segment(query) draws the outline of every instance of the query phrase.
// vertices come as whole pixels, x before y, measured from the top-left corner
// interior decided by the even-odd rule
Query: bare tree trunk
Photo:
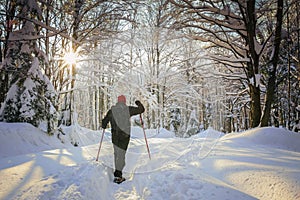
[[[268,126],[268,122],[270,118],[270,114],[271,108],[273,102],[275,89],[276,89],[276,76],[277,66],[279,59],[279,54],[281,39],[282,20],[283,16],[283,0],[278,0],[277,3],[277,13],[276,17],[277,17],[276,27],[275,34],[274,51],[274,55],[272,59],[272,63],[273,67],[268,82],[265,104],[264,112],[261,121],[261,127]]]
[[[253,129],[253,127],[257,127],[259,125],[261,116],[261,111],[260,94],[260,90],[259,88],[252,85],[250,85],[250,95],[251,99],[250,106],[250,116],[251,116],[250,120],[251,120],[250,125]]]
[[[74,117],[76,113],[74,97],[75,77],[77,73],[76,68],[76,64],[72,64],[71,69],[71,87],[69,103],[69,124],[71,124],[71,125],[75,122],[73,118]],[[81,20],[80,12],[83,5],[83,1],[79,0],[76,0],[75,3],[74,7],[73,20],[74,20],[72,26],[72,38],[75,40],[79,39],[78,38],[78,33],[79,27]],[[72,43],[71,50],[71,51],[76,52],[78,47],[78,44]]]
[[[246,26],[247,31],[246,44],[249,45],[249,54],[251,62],[247,64],[247,68],[248,76],[250,80],[253,80],[253,83],[249,83],[250,93],[251,102],[250,103],[251,127],[256,127],[259,125],[261,116],[260,90],[259,83],[257,83],[256,76],[259,72],[259,56],[256,51],[255,43],[256,27],[256,23],[255,0],[248,0],[247,3],[246,14],[245,18]]]

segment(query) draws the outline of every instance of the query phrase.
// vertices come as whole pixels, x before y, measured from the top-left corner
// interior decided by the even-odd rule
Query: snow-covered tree
[[[177,21],[178,28],[184,28],[188,27],[192,32],[189,37],[209,43],[212,54],[211,59],[225,66],[231,72],[226,76],[236,77],[238,76],[243,87],[248,89],[250,100],[250,113],[251,127],[257,126],[262,122],[263,127],[266,123],[271,103],[274,92],[274,82],[278,62],[279,48],[281,39],[280,34],[282,23],[282,14],[283,0],[273,1],[266,1],[258,2],[254,0],[244,1],[192,1],[186,0],[182,1],[170,0],[181,11],[181,15]],[[269,56],[269,73],[264,77],[263,71],[266,63],[262,63],[262,57],[265,56],[270,48],[274,49],[273,54]],[[262,96],[261,91],[263,77],[268,82],[267,87],[265,106],[264,112],[262,112]],[[270,32],[265,31],[270,29]]]
[[[66,125],[70,125],[76,122],[77,109],[74,100],[77,93],[76,83],[78,71],[78,56],[91,55],[103,38],[109,37],[121,29],[125,22],[123,21],[133,21],[131,14],[135,12],[135,1],[116,1],[112,0],[106,1],[84,1],[80,0],[70,1],[65,0],[56,5],[54,1],[52,2],[54,10],[49,14],[57,17],[50,21],[49,24],[64,32],[64,35],[61,35],[55,39],[48,41],[52,44],[54,44],[55,51],[51,53],[51,60],[53,58],[51,79],[59,93],[60,107],[59,109],[64,113],[61,117],[60,121]],[[66,66],[64,55],[69,53],[76,57],[73,58],[73,63],[68,63]],[[59,61],[54,59],[59,57]],[[57,48],[57,46],[61,46],[61,48]]]
[[[145,120],[147,126],[153,128],[162,127],[169,128],[173,122],[169,117],[175,108],[179,109],[181,119],[180,124],[176,125],[180,133],[183,134],[189,126],[191,111],[196,110],[198,121],[205,122],[205,128],[212,125],[220,128],[220,113],[214,110],[220,108],[218,104],[219,98],[210,98],[209,90],[216,97],[221,93],[212,87],[216,88],[219,84],[203,84],[207,81],[212,80],[211,75],[215,69],[206,61],[203,48],[199,43],[184,37],[181,33],[168,26],[174,14],[166,1],[157,1],[156,4],[147,5],[139,7],[136,19],[140,26],[132,25],[125,26],[123,31],[116,34],[109,38],[99,41],[89,46],[94,48],[84,60],[79,64],[76,88],[80,89],[76,95],[75,101],[78,111],[80,110],[78,117],[80,123],[85,124],[94,128],[98,126],[102,116],[116,100],[116,96],[121,93],[128,97],[128,104],[133,103],[136,98],[140,99],[146,107]],[[206,120],[208,115],[212,120]],[[218,113],[216,118],[213,115]],[[218,123],[213,122],[217,119]],[[212,99],[213,103],[208,100]]]
[[[61,116],[59,120],[66,125],[70,125],[77,121],[83,125],[95,129],[99,128],[103,115],[115,101],[118,94],[125,93],[130,105],[137,98],[143,101],[148,112],[144,113],[146,125],[153,128],[160,127],[173,128],[181,136],[197,126],[210,127],[229,132],[259,125],[283,125],[286,120],[289,127],[299,116],[299,62],[300,58],[299,47],[300,40],[299,21],[299,0],[287,0],[261,1],[250,0],[198,1],[183,0],[123,1],[91,1],[13,0],[7,1],[0,19],[1,40],[0,95],[2,120],[18,120],[12,118],[20,116],[19,121],[30,121],[36,125],[47,118],[54,119],[53,105],[56,100],[55,91],[59,94],[58,106]],[[75,57],[67,59],[64,55],[69,53],[84,59],[80,61]],[[51,110],[50,115],[42,114],[46,109]],[[54,87],[48,83],[48,76]],[[205,54],[210,52],[210,58]]]
[[[47,65],[47,60],[43,51],[40,50],[37,45],[37,40],[39,37],[33,23],[28,20],[20,20],[29,17],[27,13],[35,14],[39,16],[40,13],[36,1],[31,1],[26,3],[23,1],[15,1],[16,5],[20,10],[18,23],[20,28],[10,32],[7,42],[8,48],[1,67],[1,71],[8,78],[0,81],[5,81],[9,88],[5,96],[5,99],[1,106],[0,114],[1,120],[9,122],[28,122],[38,127],[44,123],[47,123],[47,132],[52,135],[56,126],[56,108],[55,110],[57,94],[49,80],[42,71],[42,66]]]

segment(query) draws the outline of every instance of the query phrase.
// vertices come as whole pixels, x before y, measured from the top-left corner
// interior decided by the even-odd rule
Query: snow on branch
[[[262,77],[261,74],[255,74],[255,76],[250,79],[250,84],[256,86],[254,87],[259,87],[261,78]]]

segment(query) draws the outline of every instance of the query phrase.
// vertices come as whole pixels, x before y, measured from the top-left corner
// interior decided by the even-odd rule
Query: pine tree
[[[25,21],[22,28],[11,33],[8,40],[8,50],[1,68],[9,75],[9,81],[8,85],[10,86],[0,110],[0,120],[8,122],[27,122],[32,124],[37,127],[41,125],[43,122],[47,122],[47,130],[48,134],[53,134],[56,122],[56,113],[55,104],[57,97],[57,95],[52,85],[47,77],[41,72],[41,67],[48,64],[45,54],[37,47],[37,36],[34,25],[29,21]]]

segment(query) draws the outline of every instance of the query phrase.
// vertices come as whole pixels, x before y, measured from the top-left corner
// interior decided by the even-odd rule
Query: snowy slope
[[[36,129],[33,125],[25,123],[6,123],[0,122],[0,139],[1,143],[0,148],[0,158],[3,157],[13,156],[25,154],[30,153],[34,153],[42,151],[65,147],[66,146],[58,142],[57,138],[49,136],[38,129]]]
[[[152,159],[148,157],[142,130],[136,127],[132,129],[133,135],[126,157],[126,166],[123,173],[127,180],[120,185],[112,183],[113,159],[109,132],[106,132],[98,163],[95,159],[98,150],[101,133],[77,127],[70,131],[80,140],[78,147],[60,143],[56,138],[48,136],[28,124],[10,124],[0,123],[1,152],[0,157],[0,199],[98,199],[204,199],[291,199],[289,200],[300,199],[300,153],[299,149],[300,135],[280,129],[272,128],[259,128],[242,133],[225,135],[210,129],[190,138],[177,138],[171,133],[163,129],[159,131],[151,130],[146,130]]]

